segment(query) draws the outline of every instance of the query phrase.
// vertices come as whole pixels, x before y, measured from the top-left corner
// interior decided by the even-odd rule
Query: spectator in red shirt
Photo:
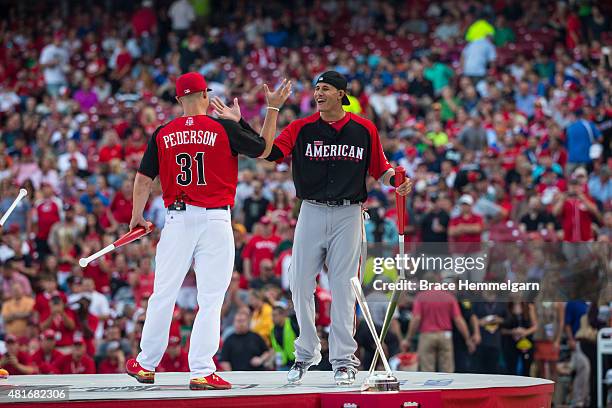
[[[92,200],[92,214],[96,215],[98,221],[103,228],[107,232],[115,232],[118,226],[116,221],[112,213],[101,198],[97,197]]]
[[[114,70],[111,72],[110,76],[111,80],[118,81],[121,81],[130,71],[132,63],[132,58],[123,41],[118,41],[117,48],[118,51],[116,55],[115,64]],[[118,88],[119,82],[117,82],[117,87]]]
[[[516,145],[516,138],[512,135],[505,137],[506,148],[501,154],[501,163],[503,168],[507,171],[515,168],[516,161],[516,157],[521,153],[521,148]]]
[[[547,152],[552,158],[554,163],[559,164],[564,169],[568,159],[567,151],[565,148],[557,137],[551,137],[549,143]]]
[[[57,344],[59,351],[64,352],[69,352],[73,343],[73,339],[75,330],[76,329],[75,316],[73,311],[65,308],[64,299],[58,294],[54,294],[50,299],[50,312],[46,320],[40,322],[40,328],[43,330],[52,329],[60,334]]]
[[[150,0],[144,0],[142,3],[142,7],[135,12],[132,16],[131,20],[133,32],[135,36],[140,37],[145,33],[149,35],[153,34],[157,24],[157,18],[152,6],[153,6],[153,2]]]
[[[64,354],[55,349],[56,345],[56,332],[51,329],[47,329],[40,336],[41,339],[39,349],[32,354],[32,361],[34,365],[36,365],[40,374],[58,374],[55,363],[60,359],[64,357]]]
[[[418,329],[419,335],[418,347],[419,365],[420,371],[432,372],[436,371],[445,372],[454,372],[454,365],[452,331],[454,323],[464,339],[470,353],[474,352],[475,346],[465,321],[461,313],[457,300],[454,295],[448,292],[439,290],[420,291],[415,298],[413,306],[413,312],[405,342],[409,348],[414,335]],[[440,283],[440,274],[430,274],[428,281],[432,283]],[[475,321],[473,327],[477,327]]]
[[[67,301],[65,293],[57,291],[57,284],[56,277],[49,273],[41,275],[39,283],[42,287],[42,291],[36,295],[34,309],[38,316],[37,321],[40,322],[46,321],[51,312],[51,300],[53,296],[59,296],[64,303]],[[56,258],[48,258],[52,260]]]
[[[473,213],[472,208],[474,201],[472,196],[468,194],[463,194],[458,201],[460,208],[460,215],[451,219],[449,226],[449,236],[453,243],[453,252],[463,254],[477,252],[480,250],[481,235],[483,231],[484,226],[482,217]]]
[[[166,352],[157,368],[157,371],[168,372],[189,372],[188,354],[181,346],[181,339],[177,336],[171,336],[169,339],[169,344]]]
[[[76,331],[80,333],[86,346],[87,354],[92,356],[96,353],[94,341],[95,339],[95,333],[99,322],[98,318],[89,312],[89,309],[91,302],[89,294],[83,296],[75,303],[70,306],[74,308],[76,317],[75,321],[76,325]]]
[[[567,242],[583,242],[592,241],[594,237],[592,228],[592,224],[596,219],[600,218],[600,213],[596,205],[593,201],[584,191],[582,186],[577,178],[572,178],[569,184],[567,194],[557,194],[553,208],[553,214],[559,217],[562,223],[564,235],[563,240]]]
[[[33,364],[31,359],[28,353],[19,350],[19,346],[18,339],[12,335],[8,335],[5,339],[6,349],[6,353],[0,357],[0,366],[9,372],[10,375],[28,375],[37,373],[37,368]]]
[[[62,212],[62,203],[60,199],[56,197],[52,187],[49,183],[43,182],[41,187],[42,197],[35,205],[34,220],[35,224],[36,236],[35,242],[37,251],[40,257],[44,259],[47,255],[51,254],[51,250],[48,244],[48,240],[51,229],[54,224],[60,221]]]
[[[260,229],[261,233],[255,233],[245,247],[242,254],[244,261],[244,274],[247,280],[258,277],[260,272],[260,264],[263,259],[273,259],[275,250],[280,242],[280,237],[273,235],[271,221],[268,217],[262,217],[260,224]]]
[[[540,182],[536,186],[536,192],[543,197],[545,202],[549,202],[548,198],[552,198],[556,194],[564,191],[567,189],[567,185],[565,179],[559,177],[559,174],[551,168],[545,169],[540,178]]]
[[[111,203],[110,208],[114,218],[118,223],[129,224],[132,212],[132,198],[133,182],[127,178],[123,183],[120,190],[115,195]]]
[[[581,25],[580,20],[577,14],[572,9],[567,16],[566,27],[566,47],[572,51],[580,42],[580,35]]]
[[[107,354],[105,358],[100,362],[98,369],[98,374],[108,374],[125,373],[125,356],[122,350],[118,341],[113,341],[108,344],[107,349]]]
[[[103,137],[102,146],[99,152],[99,162],[105,164],[109,163],[112,159],[123,159],[123,148],[120,142],[116,131],[113,128],[106,130]]]
[[[144,132],[141,127],[136,127],[132,129],[124,148],[125,160],[130,168],[136,167],[138,166],[145,151],[147,146]]]
[[[96,369],[95,364],[93,359],[87,355],[85,343],[81,338],[74,339],[74,347],[72,353],[67,355],[56,361],[55,368],[59,374],[96,374]]]
[[[144,256],[139,260],[137,269],[129,273],[129,282],[133,289],[135,304],[139,305],[141,301],[147,294],[151,294],[153,292],[154,280],[154,272],[152,268],[151,259],[149,256]]]

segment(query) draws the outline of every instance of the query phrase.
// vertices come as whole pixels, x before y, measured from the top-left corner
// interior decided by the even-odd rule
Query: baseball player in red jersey
[[[196,275],[199,310],[194,322],[189,353],[190,389],[229,389],[232,385],[215,374],[214,355],[218,348],[220,337],[220,312],[225,292],[231,279],[235,251],[229,209],[233,205],[237,181],[237,155],[242,154],[252,157],[266,157],[271,150],[275,133],[278,110],[290,94],[292,84],[285,80],[274,93],[264,86],[268,107],[260,138],[243,120],[240,124],[229,120],[212,118],[206,115],[209,105],[208,90],[204,77],[192,71],[178,78],[176,84],[177,100],[183,109],[183,115],[158,128],[151,137],[134,182],[133,210],[130,228],[146,225],[143,213],[154,179],[159,175],[164,203],[168,212],[156,251],[154,291],[148,302],[147,315],[143,329],[139,356],[126,362],[127,373],[143,383],[153,383],[155,371],[167,347],[174,305],[184,278],[193,262]]]

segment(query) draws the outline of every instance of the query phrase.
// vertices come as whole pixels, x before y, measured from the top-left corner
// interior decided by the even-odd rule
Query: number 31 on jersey
[[[193,157],[187,153],[181,153],[176,156],[176,162],[180,168],[180,172],[176,178],[177,183],[182,186],[187,186],[191,184],[193,180],[193,173],[195,172],[197,181],[197,185],[206,185],[204,169],[204,152],[197,152]],[[192,169],[195,163],[195,169]]]

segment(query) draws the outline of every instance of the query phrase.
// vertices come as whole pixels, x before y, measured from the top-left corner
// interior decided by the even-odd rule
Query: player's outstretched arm
[[[260,158],[267,158],[271,153],[276,133],[276,127],[278,115],[280,109],[291,93],[292,86],[292,82],[285,79],[283,79],[281,85],[272,93],[266,84],[263,85],[267,104],[266,116],[262,128],[261,135],[264,139],[266,143],[266,147]]]
[[[145,206],[151,190],[153,179],[140,173],[137,173],[134,181],[133,198],[133,206],[132,217],[130,223],[130,231],[139,226],[148,227],[143,215]]]
[[[258,157],[263,158],[268,157],[272,149],[276,132],[276,126],[278,114],[280,109],[291,93],[292,85],[291,81],[284,79],[279,87],[273,93],[269,90],[268,86],[264,84],[264,89],[267,105],[267,110],[260,136],[263,137],[266,143],[266,147],[263,153]],[[237,122],[241,122],[241,113],[237,97],[234,98],[232,106],[227,106],[220,98],[216,97],[211,100],[212,105],[219,118],[230,120]]]

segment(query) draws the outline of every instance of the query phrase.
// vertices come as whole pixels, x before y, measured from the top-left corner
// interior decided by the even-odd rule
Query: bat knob
[[[87,259],[83,258],[82,257],[79,261],[79,265],[84,268],[85,267],[88,265]]]
[[[27,195],[27,190],[25,188],[21,188],[19,192],[19,194],[24,196]]]

